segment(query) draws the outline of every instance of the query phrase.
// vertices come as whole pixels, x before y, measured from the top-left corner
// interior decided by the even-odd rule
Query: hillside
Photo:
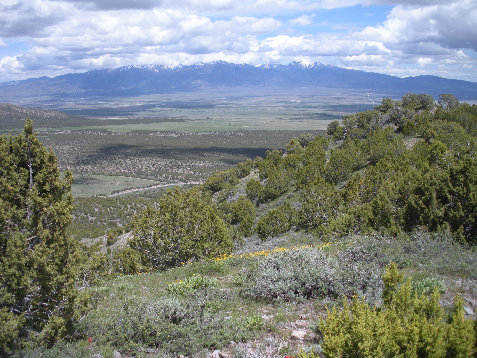
[[[80,117],[53,110],[25,107],[4,103],[0,103],[0,130],[11,129],[22,129],[26,118],[28,118],[34,121],[37,127],[46,128],[65,127],[73,122],[77,123],[83,119]]]
[[[373,110],[352,114],[329,124],[326,136],[301,135],[288,143],[285,151],[275,150],[210,176],[203,184],[190,189],[171,189],[143,210],[127,226],[109,232],[101,246],[69,246],[71,275],[76,275],[76,289],[53,291],[52,295],[66,291],[74,304],[65,304],[48,317],[48,325],[29,316],[24,328],[18,328],[22,319],[9,316],[10,329],[4,341],[20,356],[80,356],[243,357],[330,357],[344,355],[367,357],[381,351],[383,356],[466,357],[476,353],[477,237],[477,106],[461,103],[452,95],[441,95],[437,104],[430,95],[407,94],[398,101],[386,98]],[[40,221],[33,221],[47,236],[46,224],[58,215],[65,219],[71,202],[55,194],[55,211],[48,209],[47,199],[56,192],[34,187]],[[23,235],[11,228],[17,214],[32,208],[28,200],[18,204],[15,188],[9,188],[0,202],[2,228],[17,240]],[[64,260],[66,239],[56,232],[48,238],[58,241]],[[68,176],[58,183],[59,178],[49,184],[66,193]],[[13,257],[1,263],[7,267],[24,265]],[[35,140],[25,127],[25,149]],[[17,220],[19,229],[32,225],[30,220]],[[12,164],[4,173],[18,178]],[[10,307],[11,296],[3,295],[4,307]],[[42,263],[42,251],[32,257]],[[18,240],[10,249],[22,250]],[[18,280],[15,271],[4,271]],[[34,180],[45,180],[46,172]]]
[[[104,120],[98,121],[96,117],[80,116],[55,110],[35,107],[21,106],[9,103],[0,103],[0,131],[18,131],[22,129],[27,118],[35,122],[36,129],[65,129],[79,127],[100,125],[107,125],[111,123],[117,123],[113,120]]]
[[[428,93],[436,97],[441,93],[452,93],[462,100],[477,98],[477,84],[460,80],[453,80],[432,76],[422,76],[402,78],[387,75],[347,69],[318,63],[306,64],[295,62],[288,65],[270,65],[254,66],[243,64],[239,65],[225,62],[210,63],[170,68],[161,66],[132,66],[92,71],[84,73],[68,74],[52,78],[44,77],[0,84],[0,101],[18,103],[62,103],[68,99],[103,99],[135,96],[158,93],[169,93],[222,88],[261,88],[265,94],[272,88],[315,88],[352,89],[362,91],[385,93],[390,96],[399,97],[408,92]]]

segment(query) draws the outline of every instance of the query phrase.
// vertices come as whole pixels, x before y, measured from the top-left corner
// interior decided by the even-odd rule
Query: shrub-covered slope
[[[212,175],[201,186],[186,190],[177,189],[166,192],[157,202],[138,214],[130,224],[109,234],[107,244],[115,244],[100,251],[92,247],[74,251],[76,266],[68,284],[82,293],[81,311],[59,313],[43,334],[42,323],[22,327],[22,316],[9,308],[12,295],[21,294],[2,275],[1,310],[17,325],[2,333],[1,348],[25,356],[112,356],[120,353],[129,356],[206,356],[218,349],[226,356],[266,357],[295,356],[342,356],[354,351],[356,357],[397,355],[463,357],[475,354],[476,324],[472,320],[476,308],[477,173],[476,142],[477,105],[460,104],[452,95],[441,95],[437,104],[427,95],[406,94],[400,101],[385,99],[373,110],[344,117],[343,121],[331,123],[325,137],[302,136],[291,141],[285,151],[270,151],[266,156],[238,164],[235,168]],[[11,256],[2,255],[1,264],[6,267],[13,262]],[[410,281],[403,283],[392,261]],[[389,326],[389,321],[398,316],[400,325]],[[11,249],[9,240],[2,240],[6,252]],[[68,326],[57,324],[64,317],[68,317]],[[370,340],[369,335],[380,335],[381,340]],[[22,172],[28,189],[28,171]],[[8,220],[1,229],[9,233]],[[28,225],[21,234],[28,239]],[[42,227],[45,238],[51,228]],[[327,312],[332,304],[338,308]],[[47,332],[49,340],[41,339]],[[353,300],[350,305],[342,299]]]

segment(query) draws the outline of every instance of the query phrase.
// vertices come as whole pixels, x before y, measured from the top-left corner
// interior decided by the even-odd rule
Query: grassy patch
[[[122,176],[94,175],[79,175],[81,174],[75,176],[72,186],[72,193],[75,198],[79,198],[95,196],[106,196],[133,188],[144,188],[156,185],[159,183],[153,180]]]

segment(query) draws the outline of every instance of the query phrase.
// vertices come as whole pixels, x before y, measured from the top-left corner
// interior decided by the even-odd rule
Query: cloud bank
[[[53,75],[134,64],[151,64],[174,65],[221,60],[237,63],[261,64],[268,63],[287,63],[297,59],[327,63],[345,67],[398,75],[433,74],[451,78],[477,80],[477,3],[473,0],[449,0],[445,1],[415,0],[388,1],[384,0],[344,0],[339,2],[328,0],[315,1],[273,0],[185,0],[180,2],[171,0],[0,0],[0,77],[3,81]],[[357,25],[353,20],[343,18],[343,22],[326,21],[328,15],[351,7],[367,10],[386,9],[384,20]],[[12,44],[24,44],[17,51]]]

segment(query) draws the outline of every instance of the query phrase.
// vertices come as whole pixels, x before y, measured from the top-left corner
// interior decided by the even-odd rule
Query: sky
[[[0,0],[0,82],[45,76],[53,77],[61,74],[132,65],[163,65],[167,66],[188,65],[200,62],[225,61],[234,63],[263,64],[286,64],[293,61],[316,62],[348,68],[399,76],[434,75],[477,82],[477,0],[264,0]]]

